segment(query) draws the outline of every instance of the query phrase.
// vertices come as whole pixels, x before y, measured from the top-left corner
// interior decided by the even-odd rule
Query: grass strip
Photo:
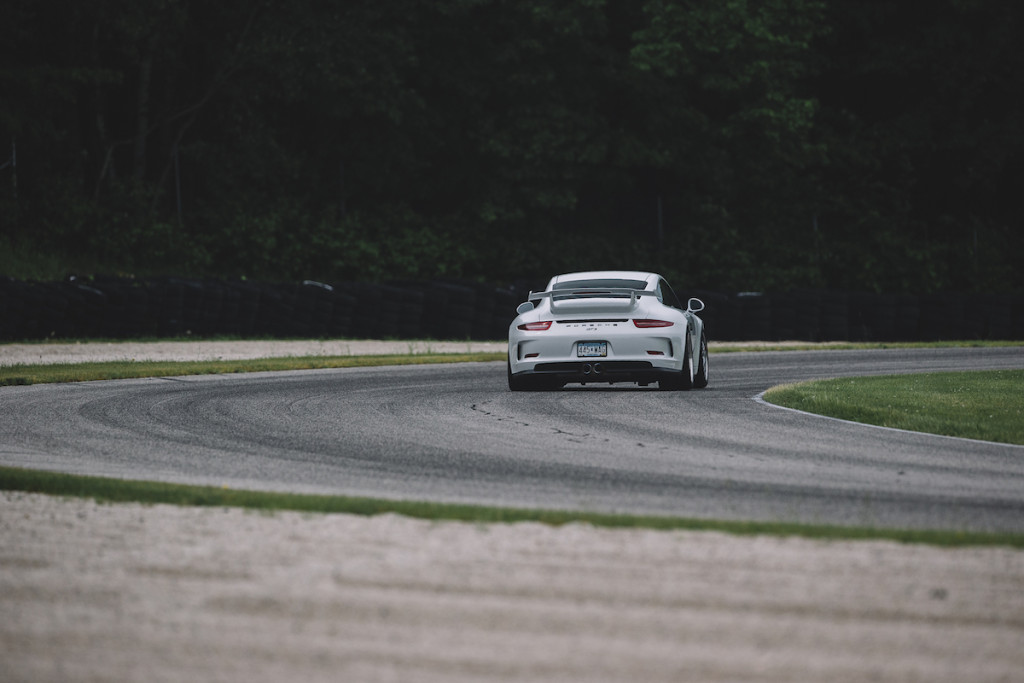
[[[1004,443],[1024,445],[1024,370],[996,370],[992,371],[954,372],[838,378],[784,385],[770,389],[763,398],[768,402],[817,414],[880,426]]]
[[[353,356],[313,356],[270,358],[251,360],[186,361],[122,361],[61,364],[41,364],[0,366],[0,386],[135,378],[298,370],[399,365],[499,361],[505,359],[506,353],[479,352],[475,353],[375,355]]]
[[[986,546],[1006,546],[1024,549],[1024,534],[934,530],[910,530],[767,522],[731,521],[584,512],[563,510],[527,509],[380,499],[343,496],[278,493],[78,475],[0,466],[0,490],[19,491],[62,496],[91,498],[104,503],[130,502],[187,506],[234,507],[263,511],[296,511],[310,513],[341,513],[368,516],[390,513],[426,520],[480,523],[506,523],[533,522],[557,526],[573,523],[583,523],[605,528],[671,530],[714,531],[738,535],[794,536],[822,540],[884,540],[949,547]]]
[[[774,351],[812,351],[897,349],[980,348],[1019,347],[1024,346],[1024,341],[967,340],[963,341],[916,342],[803,342],[799,341],[779,342],[719,342],[709,341],[709,353],[728,353]]]

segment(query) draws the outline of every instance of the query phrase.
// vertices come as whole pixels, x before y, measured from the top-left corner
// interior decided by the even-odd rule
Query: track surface
[[[0,463],[99,475],[265,489],[733,519],[926,528],[1024,531],[1024,448],[876,429],[781,410],[755,402],[752,398],[774,384],[819,377],[905,372],[1024,367],[1024,349],[1005,348],[744,353],[713,355],[711,387],[695,392],[664,392],[627,385],[575,387],[552,393],[509,393],[503,363],[271,373],[0,388]]]

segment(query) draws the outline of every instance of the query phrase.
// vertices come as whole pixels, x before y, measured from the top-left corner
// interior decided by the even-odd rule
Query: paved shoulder
[[[502,352],[506,347],[506,342],[338,340],[266,341],[97,342],[77,343],[0,344],[0,365],[31,364],[48,364],[115,361],[179,361],[244,360],[281,357],[382,355],[452,353]]]

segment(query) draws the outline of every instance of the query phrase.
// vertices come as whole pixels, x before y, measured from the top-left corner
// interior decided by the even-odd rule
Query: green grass
[[[487,523],[534,522],[557,526],[572,523],[583,523],[606,528],[715,531],[739,535],[773,535],[835,540],[888,540],[905,543],[920,543],[949,547],[980,546],[1007,546],[1024,549],[1024,534],[929,530],[905,530],[785,523],[729,521],[582,512],[563,510],[525,509],[338,496],[260,492],[217,487],[128,480],[67,474],[0,466],[0,489],[62,496],[91,498],[104,503],[132,502],[189,506],[234,507],[266,511],[296,511],[314,513],[342,513],[368,516],[386,513],[394,513],[419,519]]]
[[[765,393],[765,400],[774,404],[818,414],[875,425],[960,437],[1024,445],[1024,370],[999,370],[980,372],[958,372],[843,378],[814,381],[776,387]]]
[[[151,361],[133,362],[122,361],[93,363],[20,365],[0,366],[0,386],[152,377],[280,371],[397,365],[492,361],[504,360],[506,353],[475,353],[441,354],[289,357],[252,360],[236,360],[189,362]]]

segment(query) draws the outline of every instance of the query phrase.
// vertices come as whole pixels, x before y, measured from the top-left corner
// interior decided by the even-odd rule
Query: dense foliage
[[[8,0],[2,13],[5,35],[0,48],[0,248],[21,254],[55,253],[67,267],[324,280],[449,277],[513,281],[576,268],[617,267],[662,269],[686,287],[728,289],[850,288],[872,291],[1024,290],[1024,256],[1019,191],[1024,185],[1024,54],[1015,43],[1024,30],[1024,4],[991,0],[939,0],[927,4],[847,0],[223,0]],[[17,162],[4,164],[9,144]]]

